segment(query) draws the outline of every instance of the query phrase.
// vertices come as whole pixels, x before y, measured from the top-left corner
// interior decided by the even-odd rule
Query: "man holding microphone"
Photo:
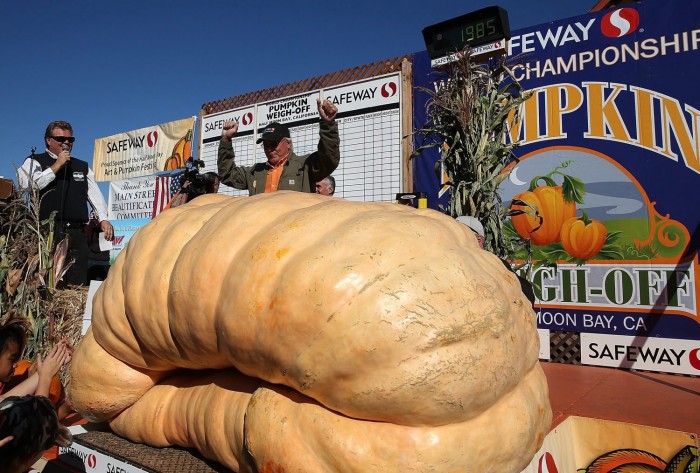
[[[58,243],[67,235],[69,238],[68,261],[75,260],[63,279],[66,284],[87,285],[88,248],[85,235],[85,227],[89,219],[87,204],[89,203],[100,221],[100,227],[109,242],[114,238],[114,230],[107,218],[107,205],[95,180],[94,174],[86,162],[70,156],[75,139],[70,123],[63,121],[53,121],[47,126],[44,137],[46,148],[45,153],[31,155],[27,157],[18,172],[19,186],[25,189],[30,187],[30,179],[38,190],[41,201],[39,215],[42,220],[48,219],[52,212],[56,212],[54,232],[54,241]]]

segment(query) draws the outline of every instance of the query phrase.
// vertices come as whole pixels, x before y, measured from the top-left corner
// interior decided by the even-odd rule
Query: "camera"
[[[187,202],[197,197],[205,194],[218,192],[219,178],[215,172],[200,173],[200,168],[204,168],[205,164],[201,159],[197,160],[189,159],[186,164],[182,190],[183,193],[187,194]]]

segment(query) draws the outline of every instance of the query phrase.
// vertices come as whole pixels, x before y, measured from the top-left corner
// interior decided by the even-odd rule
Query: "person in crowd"
[[[64,121],[52,121],[46,128],[44,138],[46,146],[46,152],[27,157],[18,172],[19,185],[23,188],[30,188],[30,180],[38,189],[41,200],[39,215],[42,220],[50,218],[52,212],[56,211],[54,240],[57,244],[67,236],[69,240],[68,260],[75,260],[62,279],[65,284],[87,285],[88,257],[89,253],[85,235],[85,227],[88,221],[88,202],[98,216],[100,227],[107,240],[111,241],[114,235],[112,226],[107,217],[107,205],[95,180],[95,175],[86,162],[71,156],[71,151],[75,140],[71,124]]]
[[[479,220],[471,216],[460,216],[455,219],[469,228],[474,234],[481,249],[484,249],[485,233],[483,226]],[[535,297],[531,283],[514,271],[510,264],[505,260],[499,257],[499,260],[511,271],[517,276],[521,286],[521,290],[530,302],[534,309]]]
[[[46,397],[29,395],[25,396],[11,396],[4,399],[0,402],[0,471],[7,473],[21,473],[29,470],[41,457],[44,451],[55,445],[66,447],[72,443],[72,437],[67,428],[60,423],[54,407]]]
[[[10,396],[38,395],[48,397],[52,379],[64,365],[70,361],[73,349],[69,342],[62,340],[54,346],[44,358],[39,355],[37,361],[30,369],[30,374],[25,380],[7,392],[2,392],[3,386],[11,380],[25,346],[26,342],[26,334],[25,329],[20,323],[11,323],[0,326],[0,400]]]
[[[333,196],[335,191],[336,183],[335,178],[330,175],[325,178],[321,180],[316,183],[316,193],[319,194],[329,196]]]
[[[396,203],[400,205],[403,205],[415,207],[414,201],[417,197],[417,195],[413,193],[397,193],[396,196]]]
[[[256,142],[262,144],[267,161],[248,166],[237,166],[231,140],[236,135],[239,125],[237,121],[229,120],[224,123],[218,154],[218,171],[222,183],[237,189],[248,190],[250,195],[285,190],[290,190],[311,193],[315,192],[315,183],[329,175],[336,169],[340,161],[340,141],[338,127],[335,120],[338,110],[336,106],[327,99],[317,103],[320,120],[320,137],[317,151],[307,155],[298,156],[294,152],[289,130],[286,125],[276,122],[269,123],[262,131],[261,137]]]
[[[218,193],[220,185],[220,179],[218,174],[214,172],[207,172],[203,174],[203,178],[205,183],[206,189],[206,194],[214,193],[214,194]]]
[[[208,172],[194,177],[199,180],[195,183],[188,180],[183,184],[180,190],[173,196],[164,209],[165,210],[183,205],[188,202],[202,195],[216,193],[219,191],[220,181],[218,174],[214,172]]]

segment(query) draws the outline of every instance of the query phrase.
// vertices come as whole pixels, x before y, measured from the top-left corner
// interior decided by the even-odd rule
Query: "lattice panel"
[[[550,361],[558,363],[580,365],[581,363],[581,357],[580,334],[576,332],[558,332],[552,331],[550,334]]]
[[[270,101],[275,99],[342,84],[373,77],[401,70],[402,60],[412,60],[410,56],[406,55],[351,68],[286,84],[211,102],[202,105],[202,111],[205,116],[217,112],[239,108],[247,105]]]

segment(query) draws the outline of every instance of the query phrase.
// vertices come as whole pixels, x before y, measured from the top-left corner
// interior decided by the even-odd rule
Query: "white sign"
[[[243,108],[231,110],[207,116],[202,122],[202,140],[205,144],[215,142],[218,144],[223,128],[224,123],[229,120],[237,121],[239,125],[237,137],[243,135],[254,134],[256,125],[255,114],[255,105]]]
[[[93,308],[93,300],[96,293],[100,286],[102,285],[103,281],[96,281],[92,280],[94,281],[90,281],[87,298],[85,310],[83,316],[83,320],[81,330],[81,335],[85,335],[90,327]]]
[[[340,135],[341,160],[338,168],[333,174],[336,180],[336,196],[356,201],[394,201],[396,194],[402,192],[401,114],[400,73],[384,76],[328,89],[324,91],[325,97],[336,104],[339,110],[337,119]]]
[[[118,220],[140,218],[151,218],[155,191],[155,176],[147,176],[145,177],[135,178],[110,182],[108,205],[108,220]]]
[[[262,128],[272,122],[276,122],[290,124],[304,120],[311,119],[316,122],[319,118],[317,101],[320,97],[319,90],[306,94],[289,97],[257,105],[258,129]]]
[[[104,454],[96,450],[82,445],[75,441],[70,447],[59,447],[58,452],[58,457],[60,461],[87,473],[147,473],[147,471],[134,466]]]
[[[236,165],[249,166],[255,164],[256,114],[255,105],[206,116],[202,121],[202,130],[200,148],[200,158],[205,164],[202,172],[218,172],[217,165],[218,150],[224,123],[228,120],[238,121],[239,127],[236,135],[232,140],[232,145],[236,158]],[[239,196],[248,195],[248,191],[242,191],[220,184],[219,194]]]
[[[645,337],[637,337],[590,333],[583,332],[581,336],[581,364],[630,369],[638,369],[659,372],[700,375],[700,340],[691,340]]]
[[[495,42],[475,47],[471,49],[471,58],[476,59],[485,59],[497,55],[506,53],[507,45],[507,41],[502,39]],[[431,60],[431,67],[435,68],[452,62],[456,61],[463,56],[463,53],[459,52]]]
[[[261,146],[255,144],[259,131],[272,121],[284,123],[289,126],[295,154],[302,155],[316,151],[319,139],[319,119],[316,99],[325,98],[338,106],[337,122],[340,135],[341,160],[338,169],[332,174],[336,181],[336,191],[335,196],[358,201],[394,201],[396,193],[402,192],[401,111],[400,72],[387,75],[280,99],[244,108],[231,110],[203,117],[200,156],[205,164],[204,170],[216,171],[219,140],[224,121],[228,119],[239,119],[238,135],[232,140],[237,165],[249,166],[266,160]],[[236,190],[222,184],[219,192],[227,195],[246,196],[248,191]]]

